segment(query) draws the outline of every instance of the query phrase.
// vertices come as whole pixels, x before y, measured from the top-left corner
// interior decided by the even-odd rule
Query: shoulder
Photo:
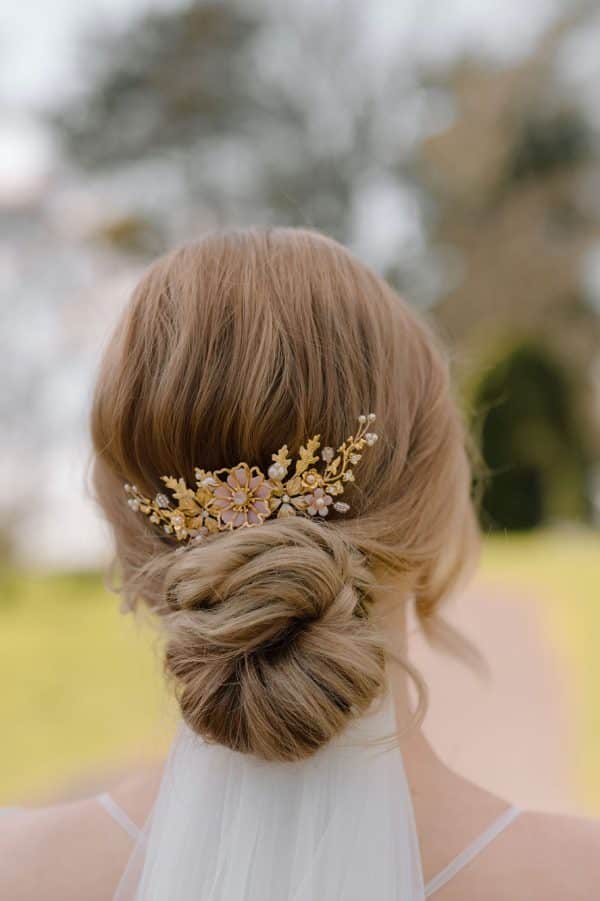
[[[25,809],[5,815],[0,820],[0,897],[18,901],[28,901],[42,897],[50,901],[69,901],[84,898],[88,901],[104,901],[115,890],[131,849],[131,839],[114,824],[94,798],[37,809]]]
[[[94,797],[75,802],[34,809],[23,808],[0,816],[0,898],[9,898],[13,901],[31,901],[42,897],[47,901],[81,901],[104,901],[114,893],[133,847],[132,838],[108,816]],[[136,823],[142,824],[152,804],[157,782],[146,775],[138,774],[115,788],[111,794]]]
[[[600,822],[571,816],[563,816],[530,812],[523,814],[515,824],[515,830],[512,840],[514,849],[518,848],[520,866],[533,883],[534,879],[545,881],[543,895],[531,894],[532,898],[542,897],[547,901],[569,898],[573,901],[597,898],[600,888]]]
[[[597,898],[600,884],[600,822],[573,817],[524,811],[516,820],[466,867],[439,894],[439,901],[464,901],[464,897],[485,897],[487,901],[508,901],[518,897],[520,901],[590,901]]]

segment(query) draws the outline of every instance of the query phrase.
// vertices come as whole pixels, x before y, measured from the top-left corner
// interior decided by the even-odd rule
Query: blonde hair
[[[157,612],[164,630],[166,670],[174,679],[183,717],[203,737],[269,759],[297,759],[310,755],[371,704],[385,686],[385,645],[371,614],[380,574],[393,574],[401,600],[412,594],[423,626],[432,628],[440,602],[455,586],[476,549],[478,532],[471,499],[471,478],[463,424],[451,392],[448,363],[430,328],[385,283],[335,241],[304,229],[252,229],[211,234],[158,260],[142,278],[106,350],[96,386],[91,421],[95,457],[94,478],[97,496],[114,531],[123,594],[131,607],[140,599]],[[336,445],[353,432],[358,412],[375,411],[381,440],[362,459],[349,514],[320,523],[296,516],[221,535],[176,554],[173,539],[127,507],[122,483],[130,481],[152,497],[165,473],[193,482],[194,466],[212,470],[246,461],[267,471],[274,450],[286,443],[293,454],[307,437],[320,433],[324,443]]]

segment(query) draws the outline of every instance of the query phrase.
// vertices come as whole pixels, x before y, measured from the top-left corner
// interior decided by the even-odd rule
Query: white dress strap
[[[425,886],[425,897],[429,898],[446,884],[461,870],[469,863],[516,819],[521,811],[517,806],[511,806],[497,819],[490,825],[488,829],[463,851],[457,857]]]
[[[142,836],[142,831],[130,818],[127,814],[114,800],[107,792],[96,796],[95,800],[102,806],[105,810],[128,834],[133,839],[137,841]]]

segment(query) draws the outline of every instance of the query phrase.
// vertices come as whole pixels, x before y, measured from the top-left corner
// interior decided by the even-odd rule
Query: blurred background
[[[175,716],[161,686],[159,654],[148,626],[125,619],[101,578],[111,547],[86,486],[89,451],[87,417],[94,374],[103,344],[135,281],[153,255],[220,225],[258,223],[315,226],[347,244],[433,320],[450,346],[457,389],[489,473],[483,485],[481,520],[486,535],[482,565],[472,587],[450,607],[447,615],[479,645],[490,666],[485,681],[413,637],[414,655],[430,683],[432,700],[426,727],[440,754],[459,771],[523,804],[600,816],[600,532],[600,3],[563,0],[402,0],[342,0],[181,2],[177,0],[55,0],[50,4],[21,0],[0,12],[0,358],[2,429],[0,448],[0,803],[56,798],[101,784],[122,768],[166,749]]]

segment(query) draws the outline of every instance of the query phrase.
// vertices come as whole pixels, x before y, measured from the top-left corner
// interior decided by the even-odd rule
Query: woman
[[[439,605],[470,573],[479,545],[463,426],[451,393],[445,359],[428,328],[385,283],[333,241],[307,230],[271,229],[218,233],[160,259],[142,279],[106,351],[94,397],[92,421],[97,497],[114,531],[125,605],[149,605],[164,638],[165,669],[176,690],[184,723],[163,775],[141,771],[109,794],[39,811],[17,811],[0,819],[0,897],[13,899],[187,899],[290,901],[456,899],[593,899],[600,885],[600,830],[595,823],[520,811],[446,769],[418,729],[426,690],[404,658],[406,606],[412,604],[425,631],[443,636]],[[409,702],[411,680],[416,685],[417,709]]]

